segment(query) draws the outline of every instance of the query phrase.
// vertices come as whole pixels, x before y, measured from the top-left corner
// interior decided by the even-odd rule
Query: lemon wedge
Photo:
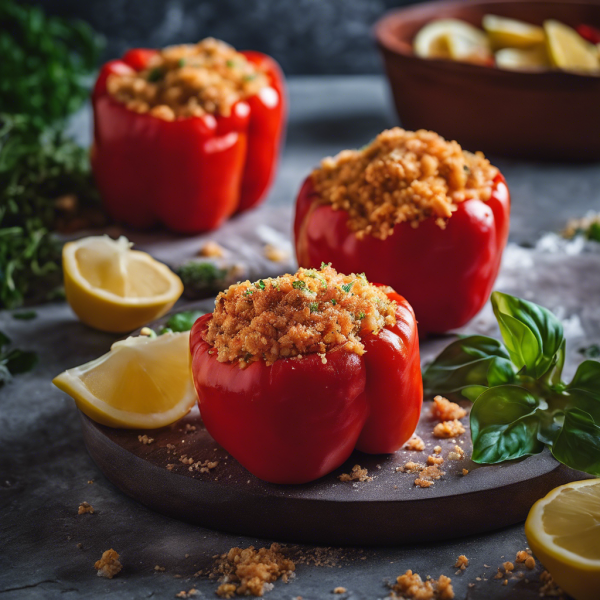
[[[533,505],[525,524],[525,531],[529,545],[535,554],[551,574],[555,582],[566,592],[578,600],[597,600],[600,588],[600,478],[569,483],[556,488]]]
[[[142,336],[130,338],[114,343],[109,352],[95,360],[61,373],[53,381],[54,385],[71,396],[81,411],[96,422],[116,428],[140,428],[149,429],[162,427],[171,424],[186,415],[196,402],[196,396],[190,371],[189,358],[189,332],[163,334],[154,338]]]
[[[489,42],[484,32],[466,22],[455,19],[441,19],[429,23],[418,32],[413,43],[415,54],[424,58],[443,58],[469,62],[484,62],[492,57]]]
[[[92,236],[65,244],[63,251],[64,282],[67,301],[80,320],[90,326],[100,330],[112,332],[126,332],[131,331],[167,313],[183,292],[183,285],[179,277],[165,265],[155,260],[147,253],[131,250],[132,245],[124,236],[115,241],[107,236]]]
[[[566,70],[589,72],[598,71],[600,68],[600,64],[596,47],[582,38],[574,29],[558,21],[553,20],[549,20],[544,23],[544,27],[547,37],[548,54],[553,65],[561,69]]]
[[[530,70],[543,69],[548,67],[549,63],[546,51],[543,45],[539,47],[525,50],[513,48],[505,48],[496,52],[495,56],[496,66],[500,68],[512,70]]]
[[[506,48],[512,48],[523,49],[538,45],[543,45],[545,41],[545,33],[543,28],[520,21],[489,14],[483,17],[482,26],[487,33],[492,46],[497,49]]]

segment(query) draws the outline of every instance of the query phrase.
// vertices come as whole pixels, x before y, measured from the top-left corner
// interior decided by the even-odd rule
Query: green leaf
[[[30,311],[26,311],[16,312],[12,314],[13,318],[19,320],[31,320],[37,317],[37,313],[33,310],[28,310]]]
[[[552,454],[557,460],[571,468],[582,471],[600,477],[600,426],[594,420],[590,414],[578,408],[573,408],[564,412],[564,424],[560,433],[551,448]]]
[[[10,339],[6,334],[1,331],[0,332],[0,350],[5,346],[11,343]]]
[[[600,362],[592,360],[586,360],[580,364],[571,382],[567,387],[568,390],[575,389],[586,391],[592,394],[600,396]]]
[[[14,349],[7,354],[2,361],[6,366],[10,373],[13,375],[29,372],[38,364],[38,357],[35,352],[27,351],[22,351],[18,349]]]
[[[540,405],[540,401],[522,387],[514,385],[504,385],[489,389],[481,394],[474,403],[470,418],[473,447],[472,460],[477,463],[488,464],[497,463],[539,453],[543,450],[544,444],[537,439],[539,421],[536,413]]]
[[[207,313],[203,311],[182,311],[171,316],[166,322],[164,328],[159,332],[162,334],[168,332],[183,332],[191,330],[192,327],[197,319]]]
[[[492,305],[506,346],[513,362],[520,371],[524,366],[527,374],[535,378],[539,378],[552,366],[556,364],[556,356],[564,341],[563,329],[559,320],[548,310],[538,305],[519,298],[498,292],[492,292]]]
[[[443,394],[449,396],[459,396],[462,390],[469,386],[490,386],[488,375],[491,375],[493,381],[499,381],[503,374],[508,379],[502,383],[509,383],[514,377],[514,369],[510,366],[509,355],[503,346],[498,341],[488,337],[477,335],[460,338],[452,343],[443,350],[426,369],[423,375],[424,390],[425,396],[433,396],[437,394]],[[513,373],[511,378],[508,374],[508,369]]]
[[[461,392],[462,396],[466,398],[472,402],[475,402],[478,397],[485,391],[489,389],[488,387],[479,385],[471,385],[473,386],[468,386],[462,389]]]

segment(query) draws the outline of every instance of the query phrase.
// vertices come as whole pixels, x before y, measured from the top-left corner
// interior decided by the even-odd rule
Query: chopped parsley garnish
[[[323,262],[321,264],[321,270],[322,270],[327,267],[331,267],[332,262],[327,263]]]
[[[184,66],[185,66],[186,62],[185,59],[181,58],[182,59],[179,59],[178,63],[177,63],[180,68]]]
[[[358,318],[361,320],[365,318],[366,316],[364,312],[362,311],[358,313]]]
[[[319,308],[319,306],[318,302],[311,302],[310,305],[310,311],[311,313],[318,312]]]
[[[304,281],[300,280],[296,280],[292,282],[292,287],[296,289],[304,289],[306,288],[306,284]]]
[[[341,286],[343,291],[349,294],[353,286],[354,282],[353,281]]]
[[[235,66],[236,63],[233,60],[227,60],[226,62],[226,66],[230,68],[236,67]]]
[[[365,274],[364,272],[359,274],[358,273],[358,277],[365,281],[366,283],[367,279]]]
[[[275,280],[276,281],[271,281],[271,283],[272,287],[278,291],[280,291],[280,286],[279,282]]]
[[[263,290],[265,289],[265,284],[263,280],[259,280],[259,281],[254,283],[255,286],[260,289]]]
[[[244,295],[245,296],[247,297],[253,294],[255,290],[249,288],[245,290]]]
[[[256,78],[256,74],[247,74],[249,75],[245,75],[243,79],[245,80],[243,81],[251,81],[255,79]]]
[[[337,300],[334,298],[332,298],[331,301],[332,305],[336,305],[337,304]]]
[[[158,68],[154,68],[148,73],[147,80],[150,82],[156,82],[160,80],[164,77],[164,71],[161,69],[157,67]]]
[[[327,289],[328,287],[326,280],[322,279],[320,279],[321,285],[324,289]]]

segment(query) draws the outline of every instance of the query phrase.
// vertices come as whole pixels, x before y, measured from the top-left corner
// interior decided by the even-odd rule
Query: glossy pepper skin
[[[499,173],[494,180],[490,199],[486,202],[472,198],[461,203],[448,221],[445,229],[439,228],[431,217],[414,228],[407,222],[395,225],[393,234],[382,240],[366,234],[361,240],[347,227],[348,213],[343,210],[334,210],[320,201],[310,177],[305,180],[297,198],[294,228],[296,254],[299,267],[311,268],[330,261],[339,272],[365,272],[369,280],[382,282],[401,292],[414,308],[420,333],[442,333],[462,326],[476,315],[488,299],[499,270],[502,254],[508,237],[510,205],[510,196],[504,177]]]
[[[201,117],[181,118],[171,122],[132,111],[108,95],[106,81],[111,73],[129,73],[144,69],[155,51],[148,49],[134,49],[127,52],[122,59],[110,61],[102,67],[92,95],[94,114],[94,142],[91,154],[92,169],[107,212],[115,220],[137,228],[146,228],[161,222],[173,231],[189,233],[215,229],[233,214],[256,206],[263,200],[275,173],[286,115],[284,80],[277,63],[269,57],[257,52],[243,52],[247,59],[266,72],[271,82],[255,96],[236,102],[229,117],[208,114]]]
[[[423,392],[420,368],[418,335],[413,310],[404,298],[393,292],[387,295],[398,303],[396,325],[381,331],[379,335],[361,335],[366,351],[362,356],[342,350],[327,352],[325,365],[317,354],[310,354],[300,359],[281,359],[269,366],[259,360],[242,370],[235,364],[218,362],[202,335],[213,315],[205,315],[196,321],[190,336],[191,366],[203,422],[211,436],[256,477],[272,483],[297,484],[314,480],[334,470],[347,460],[354,448],[369,453],[390,453],[399,449],[413,434],[420,415]]]

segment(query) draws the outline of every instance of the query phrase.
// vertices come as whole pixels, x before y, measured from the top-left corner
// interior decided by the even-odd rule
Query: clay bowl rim
[[[407,18],[416,22],[422,21],[421,27],[437,18],[430,18],[430,9],[435,6],[451,9],[460,7],[463,11],[475,7],[521,4],[527,3],[533,5],[572,5],[600,7],[598,0],[524,0],[469,0],[468,5],[462,0],[434,0],[387,11],[373,25],[372,31],[378,45],[383,52],[416,63],[425,64],[435,68],[452,69],[456,72],[472,76],[511,79],[520,83],[526,81],[532,84],[548,81],[579,82],[599,83],[600,75],[591,75],[579,72],[550,69],[541,70],[535,69],[510,70],[447,59],[425,58],[417,56],[412,50],[412,41],[395,33],[395,26]],[[451,16],[444,16],[440,18],[455,18]]]

